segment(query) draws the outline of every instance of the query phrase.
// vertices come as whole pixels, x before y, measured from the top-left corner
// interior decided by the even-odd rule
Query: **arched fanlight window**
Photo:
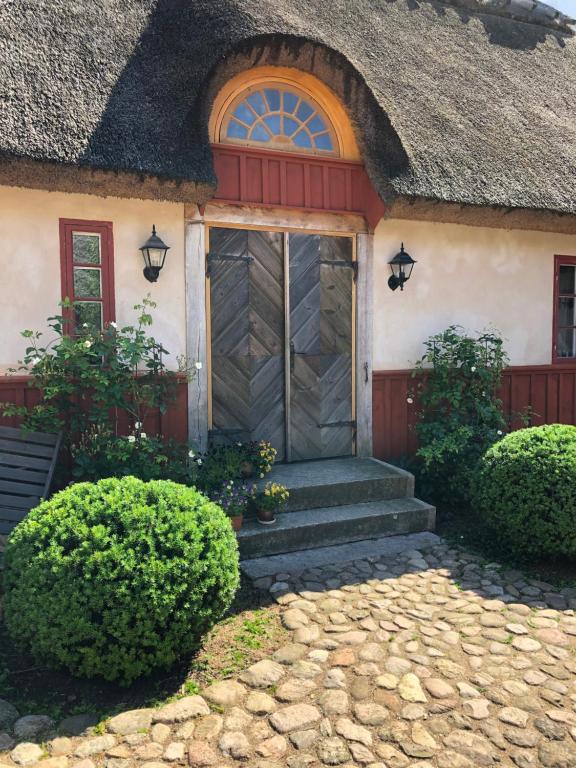
[[[325,113],[310,95],[298,89],[281,83],[268,82],[259,86],[252,86],[241,93],[229,104],[220,126],[220,142],[257,146],[264,149],[272,149],[335,156],[339,156],[339,146],[333,126]]]

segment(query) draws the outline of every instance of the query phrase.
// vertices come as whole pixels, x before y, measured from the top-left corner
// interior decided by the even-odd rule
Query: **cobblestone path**
[[[291,642],[242,673],[238,679],[215,683],[199,696],[190,696],[157,709],[126,712],[108,721],[106,733],[75,738],[57,737],[43,747],[33,743],[48,725],[27,719],[31,738],[0,757],[5,763],[31,766],[41,759],[41,768],[166,768],[170,765],[197,768],[244,765],[260,768],[355,766],[374,768],[470,768],[477,766],[576,768],[576,590],[555,591],[549,584],[525,580],[519,572],[502,571],[496,564],[484,564],[443,544],[427,551],[410,551],[393,558],[368,559],[259,580],[256,585],[269,590],[282,607],[282,621],[291,634]],[[25,717],[10,726],[22,735]]]

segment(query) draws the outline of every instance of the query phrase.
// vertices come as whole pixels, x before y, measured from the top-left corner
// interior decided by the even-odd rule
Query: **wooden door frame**
[[[210,309],[209,282],[206,277],[205,264],[209,238],[208,231],[212,227],[303,233],[351,237],[353,242],[353,259],[358,262],[358,276],[353,293],[353,350],[352,411],[357,424],[355,447],[357,456],[372,456],[372,329],[373,307],[372,282],[373,260],[373,235],[367,231],[365,219],[358,216],[336,216],[324,213],[304,215],[281,209],[270,210],[226,205],[210,204],[202,214],[195,208],[186,206],[185,215],[185,250],[187,355],[190,360],[198,361],[203,364],[189,384],[188,429],[190,442],[200,450],[207,448],[211,414]]]

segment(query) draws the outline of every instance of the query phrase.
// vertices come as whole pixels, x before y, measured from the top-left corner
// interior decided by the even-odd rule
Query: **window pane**
[[[227,134],[228,137],[240,139],[245,139],[248,134],[248,128],[242,125],[235,120],[231,119],[228,125]]]
[[[314,110],[312,108],[309,104],[305,102],[301,102],[300,106],[299,106],[296,114],[299,119],[304,122],[312,115]]]
[[[247,99],[251,107],[260,115],[265,114],[268,110],[261,93],[257,92],[249,95]]]
[[[258,141],[266,142],[270,140],[270,136],[268,132],[264,128],[260,123],[253,129],[251,136],[252,139]]]
[[[265,92],[268,103],[271,111],[280,111],[280,92],[276,89],[267,89]]]
[[[74,294],[75,298],[101,298],[101,269],[95,269],[74,268]]]
[[[311,148],[312,146],[311,141],[309,135],[304,131],[306,130],[302,130],[294,137],[294,144],[299,147],[306,148]]]
[[[315,137],[315,144],[317,149],[324,150],[332,150],[332,141],[329,134],[325,133]]]
[[[233,115],[246,124],[251,125],[256,119],[254,112],[245,104],[247,103],[242,103],[236,108]]]
[[[558,322],[559,326],[569,326],[576,325],[575,306],[575,298],[560,298],[559,303],[559,309]]]
[[[75,263],[100,264],[100,236],[93,234],[73,233],[73,259]]]
[[[561,358],[569,358],[576,357],[576,331],[575,327],[570,329],[563,329],[559,331],[557,345],[557,356]]]
[[[284,132],[287,136],[291,136],[298,128],[300,124],[291,118],[284,117]]]
[[[86,325],[100,329],[102,328],[102,306],[101,302],[75,302],[74,306],[75,320],[76,327],[79,328]]]
[[[264,121],[269,129],[273,135],[280,135],[281,131],[281,117],[278,115],[269,115],[264,118]]]
[[[576,294],[576,266],[561,265],[559,269],[559,290],[561,294]]]
[[[283,100],[284,104],[284,110],[289,113],[293,113],[296,106],[298,102],[298,96],[292,93],[286,92],[285,91]]]
[[[308,123],[308,127],[311,133],[316,133],[327,130],[323,120],[317,115]]]

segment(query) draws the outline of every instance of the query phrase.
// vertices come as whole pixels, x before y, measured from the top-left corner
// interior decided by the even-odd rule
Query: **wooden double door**
[[[355,427],[354,390],[354,287],[355,277],[354,242],[352,237],[316,234],[210,227],[208,233],[207,273],[209,286],[211,394],[211,438],[215,443],[267,439],[277,448],[279,460],[291,461],[353,455],[354,451]]]

